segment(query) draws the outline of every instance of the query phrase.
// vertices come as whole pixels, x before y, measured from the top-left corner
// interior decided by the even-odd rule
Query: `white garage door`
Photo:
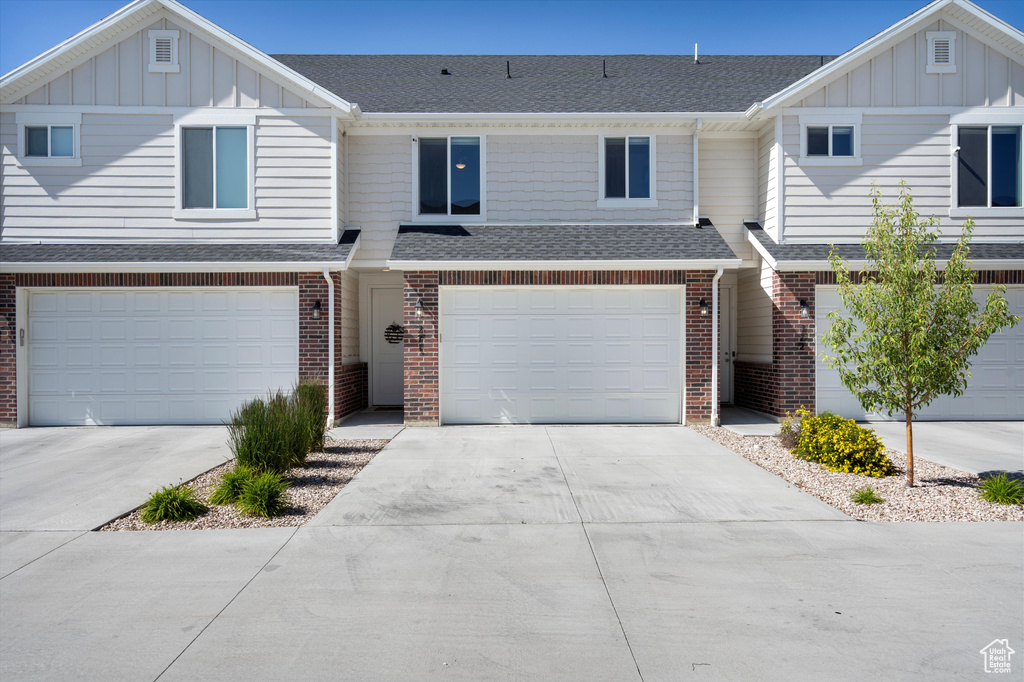
[[[676,423],[680,422],[682,334],[680,315],[681,288],[567,288],[458,287],[441,290],[441,421],[452,424],[507,423]]]
[[[1024,420],[1024,323],[994,335],[973,360],[966,392],[958,398],[939,397],[923,410],[918,418],[924,420]],[[902,420],[902,415],[866,414],[856,399],[841,383],[838,372],[830,369],[819,360],[817,375],[817,404],[819,409],[830,409],[847,418],[889,419]],[[819,332],[818,345],[818,359],[823,351],[820,335],[826,328],[828,312],[841,308],[841,302],[837,289],[818,287],[816,294],[816,328]],[[1012,312],[1024,318],[1024,287],[1009,287],[1005,293]],[[987,287],[975,287],[975,298],[981,305],[992,289]]]
[[[270,389],[291,387],[298,375],[298,293],[296,288],[194,289],[111,289],[95,290],[34,290],[28,296],[29,421],[34,425],[220,424],[243,402]]]

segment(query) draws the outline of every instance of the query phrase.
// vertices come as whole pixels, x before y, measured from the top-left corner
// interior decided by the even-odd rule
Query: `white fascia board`
[[[778,270],[778,264],[771,254],[749,230],[747,230],[747,238],[755,250],[770,267],[774,270]]]
[[[339,97],[208,20],[175,0],[137,0],[0,78],[0,91],[11,83],[28,75],[34,70],[78,48],[132,15],[155,5],[231,47],[252,62],[296,86],[301,91],[337,109],[347,118],[356,118],[359,113],[358,106]],[[3,97],[15,100],[27,90],[33,87],[33,83]]]
[[[1021,30],[997,17],[978,5],[968,0],[952,0],[951,4],[953,4],[973,14],[978,18],[992,25],[1006,34],[1019,42],[1024,43],[1024,31]]]
[[[936,0],[921,9],[865,41],[791,85],[747,110],[748,116],[754,116],[779,106],[793,99],[798,95],[819,85],[856,66],[858,61],[884,43],[916,30],[917,26],[945,7],[954,3],[975,14],[979,14],[980,8],[965,0]]]
[[[360,118],[365,121],[379,121],[406,122],[450,120],[459,121],[472,120],[495,121],[541,121],[545,120],[602,121],[666,121],[681,122],[680,119],[692,119],[703,118],[707,119],[745,121],[744,114],[739,112],[603,112],[507,113],[503,112],[477,113],[458,112],[450,113],[405,112],[399,113],[377,112],[363,112]]]
[[[415,261],[387,260],[387,267],[392,270],[403,271],[433,271],[437,270],[456,271],[491,270],[526,271],[591,270],[711,270],[721,266],[727,269],[738,269],[742,264],[742,260],[738,258],[729,259],[677,260],[602,260],[526,261],[503,260],[497,261]]]
[[[347,270],[351,268],[355,256],[360,246],[362,233],[358,234],[356,238],[349,250],[349,252],[344,264],[343,270]],[[360,229],[358,228],[350,228],[353,229]]]
[[[9,262],[0,263],[0,273],[6,274],[19,273],[176,273],[209,272],[318,272],[326,268],[333,271],[347,270],[351,259],[344,261],[260,262],[252,261],[217,262],[32,262],[27,263]]]
[[[969,264],[972,271],[991,270],[1014,270],[1024,268],[1024,260],[1018,259],[971,259]],[[778,261],[778,267],[773,267],[776,271],[783,272],[812,271],[832,271],[831,264],[827,261],[815,260],[817,261]],[[868,268],[868,262],[864,260],[843,261],[851,272],[858,272]],[[936,267],[940,270],[948,264],[948,259],[940,259],[935,261]]]

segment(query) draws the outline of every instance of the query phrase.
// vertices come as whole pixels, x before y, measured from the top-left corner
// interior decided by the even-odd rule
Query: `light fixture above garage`
[[[312,309],[312,319],[319,319],[321,314],[321,301],[318,300],[313,303]]]
[[[703,316],[707,316],[710,311],[707,303],[705,299],[701,298],[698,305],[699,305],[700,315]]]
[[[808,303],[806,299],[800,299],[800,315],[803,319],[809,317],[809,307]]]
[[[415,317],[423,317],[423,306],[422,299],[419,299],[416,304],[415,309]]]

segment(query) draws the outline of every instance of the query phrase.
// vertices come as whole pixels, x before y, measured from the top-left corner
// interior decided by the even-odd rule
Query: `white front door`
[[[372,386],[371,399],[373,405],[384,406],[402,405],[404,401],[404,345],[403,341],[389,342],[385,335],[386,329],[393,324],[403,325],[403,289],[393,288],[371,288],[371,328],[370,332],[372,352],[371,382]]]
[[[681,321],[682,287],[491,287],[441,288],[441,329],[440,385],[442,422],[450,424],[514,423],[679,423],[681,412],[683,333]]]
[[[734,308],[732,304],[734,293],[734,287],[730,285],[721,286],[720,301],[720,361],[719,365],[720,381],[720,403],[733,403],[733,367],[735,356],[733,337],[733,314]]]
[[[276,389],[290,390],[298,378],[298,292],[296,288],[179,288],[30,290],[28,297],[29,422],[33,425],[98,425],[221,424],[245,401]]]
[[[988,342],[971,361],[971,373],[965,393],[959,397],[942,396],[937,398],[915,418],[923,420],[1024,420],[1024,325],[1018,324],[1015,328],[1007,329],[991,337]],[[842,303],[837,289],[818,287],[816,293],[817,370],[816,375],[816,401],[818,410],[831,410],[846,418],[863,419],[886,419],[903,420],[902,414],[889,415],[873,413],[866,414],[853,394],[842,385],[838,371],[830,369],[821,359],[822,352],[830,352],[822,344],[821,337],[828,325],[827,313],[842,309]],[[1024,317],[1024,287],[1016,286],[1007,288],[1006,296],[1011,312]],[[975,286],[974,298],[981,306],[991,291],[991,287]]]

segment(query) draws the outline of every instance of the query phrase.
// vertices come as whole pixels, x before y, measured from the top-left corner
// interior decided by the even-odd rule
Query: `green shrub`
[[[884,499],[879,496],[871,487],[865,486],[855,491],[851,496],[851,500],[858,504],[868,504],[866,505],[883,503]]]
[[[141,517],[144,522],[151,524],[166,520],[171,521],[191,521],[206,513],[209,509],[197,496],[194,490],[180,484],[176,486],[169,486],[153,493],[147,501],[141,508]]]
[[[800,434],[793,454],[799,458],[819,463],[832,471],[861,474],[873,477],[884,477],[892,474],[894,470],[884,451],[884,446],[872,430],[860,427],[852,420],[844,419],[830,412],[824,412],[818,415],[804,417],[800,423]]]
[[[987,501],[1000,504],[1024,504],[1024,485],[1021,481],[1008,477],[1006,472],[994,475],[988,476],[981,480],[978,486],[980,496]]]
[[[306,435],[308,443],[308,452],[320,452],[323,448],[326,429],[327,407],[327,389],[317,381],[306,379],[299,383],[295,390],[299,425]]]
[[[240,464],[257,472],[269,471],[283,473],[289,469],[297,458],[294,453],[297,429],[288,398],[279,391],[264,398],[258,397],[244,404],[234,413],[228,426],[230,446]]]
[[[246,514],[268,518],[282,514],[286,508],[284,493],[289,488],[290,484],[275,473],[265,472],[245,483],[238,501],[238,505],[241,511]]]
[[[220,482],[210,498],[210,502],[215,505],[225,505],[235,503],[239,498],[245,485],[255,477],[255,473],[247,466],[239,464],[223,474]]]

